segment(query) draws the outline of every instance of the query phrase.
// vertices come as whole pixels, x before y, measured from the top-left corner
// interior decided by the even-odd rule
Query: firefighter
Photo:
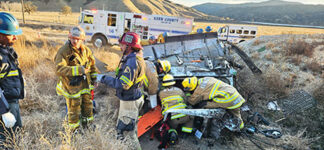
[[[166,88],[164,89],[159,92],[159,96],[161,100],[162,108],[162,116],[167,110],[176,109],[183,109],[187,108],[185,97],[185,93],[179,88],[174,86],[176,82],[175,82],[174,78],[171,74],[167,74],[163,76],[162,86]],[[185,124],[181,127],[181,131],[187,133],[192,133],[193,127],[192,129],[193,123],[193,118],[184,114],[180,113],[178,114],[171,114],[171,117],[169,122],[170,126],[172,129],[176,129],[180,124]],[[175,130],[171,131],[172,132],[176,132]]]
[[[144,46],[148,45],[152,45],[156,43],[157,43],[157,41],[156,36],[152,36],[147,40],[141,40],[141,45]]]
[[[151,108],[154,108],[157,104],[157,97],[156,95],[158,91],[159,87],[159,78],[158,74],[166,73],[170,72],[171,68],[171,65],[169,61],[165,60],[159,60],[155,63],[151,61],[146,60],[145,62],[146,66],[144,82],[144,91],[146,91],[150,100]]]
[[[68,123],[73,132],[82,124],[86,128],[93,120],[93,103],[91,99],[91,91],[93,89],[96,79],[97,72],[95,66],[95,59],[93,55],[91,50],[83,43],[85,38],[85,34],[84,30],[80,26],[75,26],[69,31],[68,40],[58,51],[55,57],[56,73],[59,78],[58,83],[56,89],[58,95],[62,95],[65,97],[67,106],[68,114]],[[81,123],[80,120],[80,115],[81,117]]]
[[[160,34],[157,39],[157,43],[165,43],[165,39],[168,35],[169,37],[168,32],[163,32],[165,33]]]
[[[12,131],[16,131],[16,129],[22,127],[22,123],[20,114],[19,103],[19,99],[24,99],[24,82],[21,69],[19,67],[18,58],[17,60],[18,55],[12,47],[12,46],[17,39],[17,35],[22,34],[22,30],[19,27],[19,23],[13,15],[4,12],[0,12],[0,91],[0,113],[2,117],[0,127],[0,140],[3,141],[5,140],[7,134],[3,133],[7,130],[11,134],[13,134]]]
[[[234,87],[215,78],[211,77],[205,77],[198,80],[197,77],[188,77],[183,80],[182,84],[185,90],[185,91],[189,91],[193,92],[193,93],[188,100],[188,102],[192,105],[200,104],[199,105],[200,107],[209,109],[210,108],[222,108],[227,109],[235,116],[239,118],[241,122],[240,125],[240,129],[241,129],[245,126],[241,117],[240,110],[241,105],[245,102],[245,100],[238,92]]]
[[[137,136],[137,125],[138,115],[140,110],[144,103],[144,100],[141,89],[143,88],[143,79],[145,76],[145,63],[143,58],[140,54],[143,48],[140,44],[140,39],[139,35],[133,32],[129,32],[124,34],[119,42],[121,50],[123,51],[123,55],[118,67],[116,71],[116,78],[110,76],[104,75],[99,75],[97,80],[108,86],[116,89],[116,94],[120,101],[120,105],[117,124],[117,139],[124,140],[124,131],[129,131],[125,133],[129,134],[132,139],[136,144],[135,149],[139,149],[140,145]]]

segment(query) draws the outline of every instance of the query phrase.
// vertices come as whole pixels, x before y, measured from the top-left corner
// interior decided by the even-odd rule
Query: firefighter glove
[[[9,128],[13,127],[15,125],[16,121],[15,117],[11,112],[7,112],[7,113],[2,114],[2,119],[6,127]]]
[[[207,105],[207,101],[202,101],[197,104],[193,106],[196,108],[203,108]]]

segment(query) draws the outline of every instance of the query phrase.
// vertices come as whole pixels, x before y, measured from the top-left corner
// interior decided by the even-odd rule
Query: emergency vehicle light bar
[[[140,15],[134,15],[133,18],[142,18],[142,16]]]

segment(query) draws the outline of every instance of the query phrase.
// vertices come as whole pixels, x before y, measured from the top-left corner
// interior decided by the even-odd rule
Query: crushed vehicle
[[[177,86],[182,89],[181,83],[184,78],[195,76],[199,78],[202,77],[214,77],[235,87],[236,87],[236,81],[237,69],[242,69],[243,65],[234,62],[230,50],[236,52],[244,61],[253,73],[258,74],[262,74],[261,70],[257,68],[250,58],[237,46],[227,41],[219,41],[218,38],[217,32],[212,32],[208,33],[203,33],[187,35],[171,36],[166,37],[165,43],[149,45],[143,47],[144,59],[152,61],[163,60],[168,60],[172,65],[170,73],[173,75]],[[196,136],[200,139],[202,134],[204,134],[209,119],[217,117],[224,117],[226,113],[224,109],[179,109],[167,111],[166,115],[174,111],[180,111],[177,113],[182,113],[193,116],[204,118],[200,131],[196,130]],[[224,122],[223,128],[227,128],[232,131],[236,131],[239,130],[239,121],[233,120],[233,117],[228,117],[227,122]],[[159,80],[162,81],[163,75],[159,74]],[[148,128],[154,126],[154,124],[150,124]],[[158,118],[163,119],[160,114]],[[161,111],[160,107],[157,111]],[[143,133],[137,135],[141,136]],[[140,118],[139,122],[141,122]]]

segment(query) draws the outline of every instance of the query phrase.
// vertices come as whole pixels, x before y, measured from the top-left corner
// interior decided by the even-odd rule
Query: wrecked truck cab
[[[168,60],[171,64],[171,69],[170,73],[174,76],[175,80],[179,82],[185,78],[195,76],[199,78],[202,77],[214,77],[220,79],[225,82],[235,87],[236,74],[236,70],[230,62],[229,48],[217,39],[217,32],[212,32],[210,33],[206,33],[196,34],[177,36],[170,36],[165,38],[165,43],[143,46],[144,59],[145,58],[151,61],[164,60]],[[161,80],[164,74],[160,74],[159,77]]]

